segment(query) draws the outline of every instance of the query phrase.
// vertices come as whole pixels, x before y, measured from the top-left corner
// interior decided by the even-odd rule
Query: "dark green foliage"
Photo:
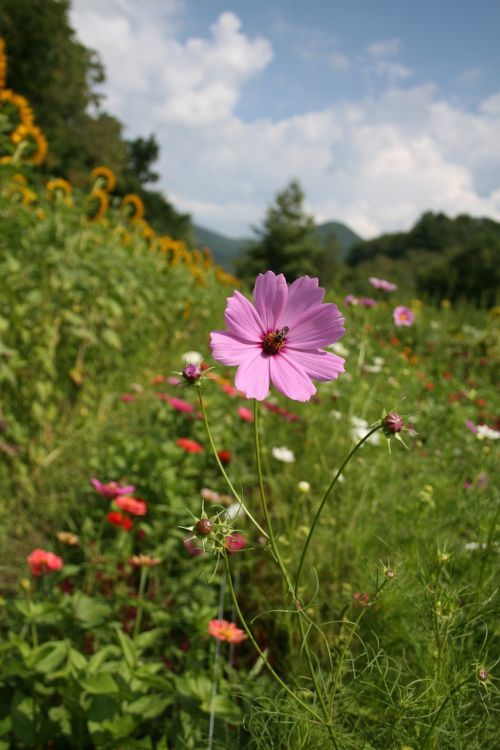
[[[0,0],[0,35],[5,39],[8,62],[7,86],[28,99],[34,111],[37,123],[47,137],[49,148],[48,157],[43,168],[47,172],[68,178],[75,186],[89,188],[89,173],[95,166],[103,164],[112,169],[118,180],[117,192],[122,195],[128,192],[137,192],[145,203],[148,220],[157,232],[190,242],[190,215],[178,213],[171,204],[160,192],[147,190],[146,185],[158,181],[158,175],[152,168],[159,155],[159,146],[154,135],[129,141],[123,138],[123,126],[121,122],[101,109],[99,96],[95,87],[104,81],[105,73],[97,54],[77,40],[68,18],[70,3],[66,0]],[[89,106],[95,111],[90,114]]]
[[[470,239],[459,249],[421,271],[418,276],[417,281],[419,291],[427,293],[439,298],[447,298],[451,300],[456,300],[463,296],[475,304],[493,306],[500,291],[500,235],[486,233]]]
[[[237,263],[237,271],[242,278],[251,279],[261,272],[272,270],[278,273],[284,273],[288,281],[292,281],[302,274],[317,275],[319,266],[324,256],[318,240],[314,233],[314,219],[303,211],[304,194],[297,180],[292,180],[287,187],[276,196],[275,203],[268,208],[262,228],[256,230],[260,239],[249,246],[245,254]]]
[[[397,280],[403,286],[417,286],[419,292],[437,295],[455,300],[463,296],[477,304],[493,304],[499,287],[498,264],[500,241],[500,224],[490,219],[462,215],[452,219],[441,213],[426,212],[410,231],[383,235],[376,239],[356,244],[347,255],[347,265],[357,270],[359,276],[386,275]]]

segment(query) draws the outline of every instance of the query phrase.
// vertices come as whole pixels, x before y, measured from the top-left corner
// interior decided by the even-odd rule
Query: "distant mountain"
[[[233,262],[255,238],[251,236],[239,238],[231,238],[197,225],[193,224],[193,233],[196,246],[201,247],[209,247],[212,252],[215,262],[229,270],[233,270]],[[342,260],[346,257],[351,247],[361,241],[360,237],[345,225],[339,222],[330,221],[317,226],[315,231],[323,245],[334,232],[340,245]]]

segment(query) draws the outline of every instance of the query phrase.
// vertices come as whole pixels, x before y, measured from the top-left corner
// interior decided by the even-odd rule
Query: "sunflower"
[[[115,175],[111,169],[105,166],[99,166],[92,169],[91,176],[96,184],[96,187],[106,191],[107,192],[112,192],[116,186],[117,180]]]
[[[102,218],[109,206],[109,197],[107,192],[102,189],[95,189],[86,199],[86,212],[87,218],[91,221],[97,221]]]
[[[65,198],[69,198],[72,193],[72,185],[66,180],[62,178],[56,178],[51,180],[46,183],[46,188],[50,193],[54,193],[58,191],[62,192]]]
[[[6,82],[7,74],[7,57],[5,53],[5,45],[4,40],[0,37],[0,90],[4,88]]]
[[[203,260],[203,256],[201,250],[197,249],[194,249],[191,253],[191,261],[195,266],[199,266],[202,264]]]
[[[135,222],[140,231],[141,236],[146,240],[149,241],[153,240],[155,237],[155,233],[153,229],[148,222],[143,219],[140,219]]]
[[[144,214],[144,205],[142,199],[136,194],[131,193],[124,196],[121,204],[122,208],[126,209],[129,219],[134,222],[138,222],[143,218]]]
[[[9,89],[3,89],[0,85],[0,109],[5,109],[7,117],[13,120],[12,125],[13,129],[20,125],[28,127],[33,126],[34,118],[31,108],[26,98],[16,93]]]
[[[20,124],[11,135],[12,142],[17,146],[22,146],[21,158],[25,159],[35,165],[39,165],[44,159],[48,151],[47,141],[41,130],[36,125],[28,125]]]
[[[211,251],[209,247],[205,247],[204,249],[203,247],[203,254],[204,262],[203,260],[204,267],[207,271],[210,268],[213,262],[213,259]]]

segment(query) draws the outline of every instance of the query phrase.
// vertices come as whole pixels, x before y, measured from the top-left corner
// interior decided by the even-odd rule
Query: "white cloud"
[[[88,0],[77,0],[72,18],[83,41],[101,51],[108,73],[108,106],[129,125],[133,135],[155,131],[162,148],[161,162],[162,186],[179,210],[192,212],[195,222],[231,235],[248,234],[248,225],[260,223],[267,205],[292,177],[299,177],[307,195],[307,208],[320,221],[332,219],[343,221],[364,236],[409,227],[425,209],[442,210],[452,215],[463,212],[500,218],[500,193],[497,176],[500,171],[500,92],[487,98],[473,111],[443,98],[432,84],[401,88],[401,81],[408,75],[397,59],[400,47],[398,39],[373,43],[365,55],[362,63],[400,83],[375,96],[363,96],[351,101],[326,101],[322,109],[273,121],[267,117],[247,121],[235,115],[247,81],[263,72],[273,56],[270,41],[262,37],[249,38],[234,13],[222,13],[202,38],[179,38],[182,20],[180,3],[135,5],[130,2],[99,5]]]

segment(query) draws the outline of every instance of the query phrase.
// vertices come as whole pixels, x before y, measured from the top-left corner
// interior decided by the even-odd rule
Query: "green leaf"
[[[55,706],[50,709],[48,713],[49,719],[53,722],[59,725],[61,733],[70,738],[72,732],[71,725],[71,718],[70,714],[67,709],[63,706]]]
[[[227,695],[215,695],[212,700],[204,701],[201,705],[201,709],[208,713],[214,712],[215,716],[232,724],[237,724],[241,723],[242,717],[241,710],[235,702]]]
[[[36,671],[44,673],[49,673],[54,671],[59,668],[62,663],[66,658],[68,654],[68,647],[66,641],[55,641],[44,644],[33,651],[30,655],[28,660],[28,666],[33,667]]]
[[[35,743],[36,726],[35,725],[35,704],[33,699],[24,695],[21,691],[16,690],[12,699],[11,708],[12,727],[15,735],[20,741],[29,747],[33,747]]]
[[[111,613],[111,607],[105,603],[94,599],[80,592],[75,595],[73,600],[74,604],[74,611],[75,617],[80,623],[84,629],[91,629],[103,624],[109,617]]]
[[[120,338],[117,333],[113,330],[108,328],[102,332],[102,338],[103,342],[115,349],[120,350],[122,349],[122,343]]]
[[[163,713],[168,705],[172,702],[172,697],[163,695],[149,695],[147,696],[143,696],[129,704],[127,708],[127,712],[140,715],[145,719],[154,719]]]
[[[124,657],[126,662],[129,667],[133,667],[136,661],[136,657],[134,649],[134,645],[131,639],[118,627],[117,627],[116,631],[118,639],[122,648]]]
[[[119,692],[118,686],[112,676],[108,672],[104,672],[97,674],[88,676],[84,678],[80,679],[79,683],[83,689],[92,694],[111,694]]]

